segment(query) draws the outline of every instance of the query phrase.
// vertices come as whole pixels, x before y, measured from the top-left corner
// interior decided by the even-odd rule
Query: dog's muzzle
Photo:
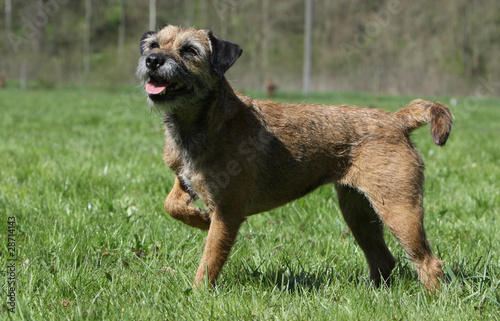
[[[178,75],[181,71],[180,68],[174,58],[157,53],[153,53],[144,58],[143,63],[146,68],[142,69],[145,74],[149,76],[145,81],[145,89],[150,99],[154,102],[163,102],[172,100],[191,91],[186,84],[181,81],[178,81]]]

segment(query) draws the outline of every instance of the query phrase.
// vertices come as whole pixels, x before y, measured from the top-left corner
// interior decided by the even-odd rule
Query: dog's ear
[[[225,40],[221,38],[216,36],[210,31],[208,35],[211,43],[212,48],[211,57],[211,64],[214,71],[217,77],[222,78],[224,77],[224,73],[233,65],[243,52],[242,48],[238,45],[234,43]]]
[[[142,55],[145,49],[144,47],[145,41],[149,36],[154,34],[157,32],[153,31],[149,31],[145,33],[144,33],[141,38],[140,45],[140,51]]]

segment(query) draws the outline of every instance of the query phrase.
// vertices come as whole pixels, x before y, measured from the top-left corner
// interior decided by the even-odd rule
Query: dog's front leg
[[[231,249],[235,241],[239,228],[244,220],[243,218],[229,219],[222,217],[219,212],[215,210],[212,217],[209,231],[207,236],[205,248],[202,259],[195,278],[194,287],[198,287],[202,284],[205,277],[208,277],[209,285],[213,285],[222,269],[222,268],[228,257]]]
[[[165,209],[169,215],[176,219],[181,221],[186,224],[203,230],[209,229],[210,225],[210,216],[208,212],[192,205],[191,204],[197,197],[190,192],[177,176],[174,185],[165,202]]]

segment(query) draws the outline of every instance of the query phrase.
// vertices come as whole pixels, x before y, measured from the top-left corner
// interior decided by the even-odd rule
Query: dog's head
[[[138,63],[137,74],[138,79],[142,81],[149,97],[148,101],[152,103],[155,107],[165,111],[170,111],[176,107],[180,107],[195,103],[207,97],[218,85],[223,78],[226,71],[231,67],[241,54],[242,50],[240,46],[231,42],[221,39],[208,30],[190,28],[186,29],[170,25],[166,25],[157,31],[151,31],[144,34],[140,42],[141,56]]]

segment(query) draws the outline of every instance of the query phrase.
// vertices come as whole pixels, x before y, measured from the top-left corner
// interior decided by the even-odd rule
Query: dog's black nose
[[[157,69],[162,66],[165,62],[165,58],[163,56],[156,54],[150,54],[146,59],[146,65],[149,69],[153,71]]]

